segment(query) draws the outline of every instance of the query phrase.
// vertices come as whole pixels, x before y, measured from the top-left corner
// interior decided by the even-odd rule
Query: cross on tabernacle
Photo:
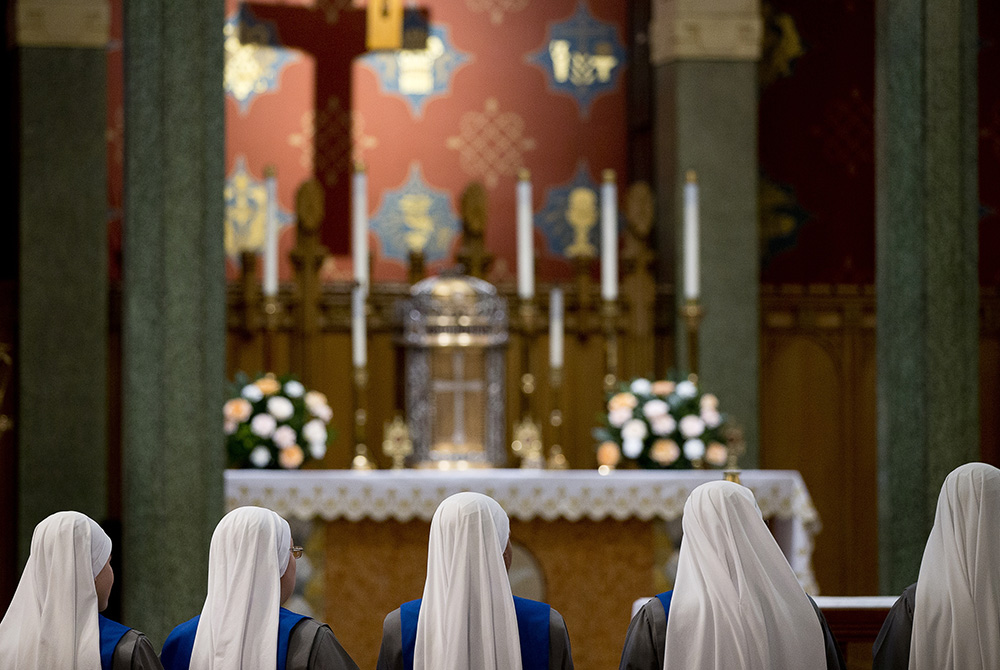
[[[432,390],[436,394],[453,393],[453,425],[452,444],[457,445],[462,445],[466,443],[465,426],[465,401],[467,392],[483,392],[483,382],[479,379],[466,379],[464,366],[465,362],[465,354],[463,350],[457,349],[452,352],[452,379],[432,379]]]

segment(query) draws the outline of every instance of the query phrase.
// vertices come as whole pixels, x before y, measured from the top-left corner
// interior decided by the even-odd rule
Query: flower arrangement
[[[235,381],[234,396],[224,404],[224,431],[227,437],[227,449],[231,467],[243,467],[296,469],[309,459],[322,459],[325,455],[329,436],[327,426],[332,417],[332,411],[324,394],[314,391],[307,391],[301,382],[289,375],[278,377],[268,372],[251,383],[246,375],[239,373]]]
[[[655,381],[639,378],[608,396],[604,425],[594,431],[598,441],[597,458],[599,466],[615,467],[623,457],[645,468],[660,468],[725,467],[729,455],[724,435],[725,416],[720,413],[716,396],[702,392],[692,379],[676,382],[664,380]]]

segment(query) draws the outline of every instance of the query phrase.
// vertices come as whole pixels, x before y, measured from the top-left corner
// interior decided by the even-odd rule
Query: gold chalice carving
[[[403,469],[405,458],[413,453],[413,444],[409,434],[409,428],[401,416],[397,415],[391,423],[385,424],[382,448],[383,453],[391,458],[393,462],[392,469]]]
[[[593,190],[585,187],[576,187],[570,191],[565,216],[567,221],[574,231],[574,240],[566,249],[566,255],[571,258],[587,258],[596,256],[596,248],[588,240],[590,232],[598,221],[597,195]]]
[[[521,469],[544,469],[545,462],[539,427],[530,417],[526,417],[514,427],[514,439],[511,447],[517,457],[521,458]]]

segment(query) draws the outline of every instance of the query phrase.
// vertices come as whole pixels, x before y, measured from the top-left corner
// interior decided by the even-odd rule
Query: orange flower
[[[255,384],[264,395],[272,395],[276,393],[281,389],[281,385],[274,375],[269,373],[255,382]]]
[[[714,466],[723,466],[726,464],[728,457],[728,450],[726,446],[718,442],[711,442],[706,450],[705,457],[705,461]]]
[[[660,380],[652,383],[651,391],[654,395],[661,396],[666,396],[673,392],[675,388],[675,382],[666,380]]]
[[[666,466],[672,464],[677,460],[680,454],[680,449],[678,445],[674,440],[666,439],[660,439],[655,441],[651,449],[650,455],[658,464]]]
[[[304,452],[296,443],[291,446],[280,450],[279,455],[279,464],[282,468],[289,469],[295,469],[302,465],[304,458]]]
[[[613,411],[617,409],[634,409],[638,404],[638,400],[632,393],[626,392],[621,392],[611,397],[608,402],[608,410]]]
[[[621,458],[621,452],[619,446],[615,443],[610,441],[606,441],[599,446],[597,452],[597,461],[600,466],[614,467],[618,464]]]

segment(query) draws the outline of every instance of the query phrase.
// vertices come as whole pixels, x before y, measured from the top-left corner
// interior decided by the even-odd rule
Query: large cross
[[[350,248],[350,174],[352,163],[352,86],[351,69],[354,58],[366,52],[366,31],[380,20],[380,15],[366,21],[367,9],[342,0],[327,0],[310,7],[248,2],[245,6],[257,19],[274,23],[279,29],[283,46],[298,49],[313,55],[315,62],[314,175],[323,187],[326,213],[321,232],[321,240],[333,254],[347,254]],[[402,0],[378,0],[382,8],[396,7],[402,12]]]
[[[452,353],[452,379],[432,379],[432,390],[436,393],[453,393],[453,426],[452,443],[456,446],[464,445],[466,441],[465,428],[465,392],[482,392],[484,382],[480,379],[465,379],[464,360],[465,352],[461,349],[455,349]],[[437,411],[437,403],[435,403],[435,411]]]

